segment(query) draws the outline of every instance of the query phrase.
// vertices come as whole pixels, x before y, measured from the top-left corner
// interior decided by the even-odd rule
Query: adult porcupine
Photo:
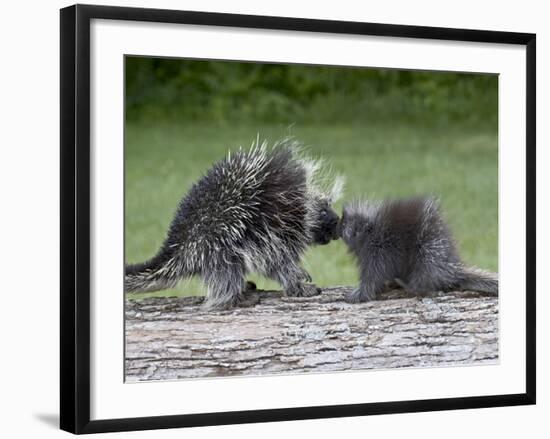
[[[254,142],[248,151],[240,149],[214,165],[190,190],[180,203],[165,240],[157,255],[144,263],[126,266],[125,291],[130,292],[154,291],[173,287],[183,278],[195,275],[201,277],[207,287],[206,305],[213,308],[229,308],[243,303],[246,286],[245,277],[248,272],[256,272],[281,284],[288,296],[309,296],[319,293],[315,285],[303,283],[312,279],[298,263],[307,247],[312,244],[326,244],[337,237],[338,215],[329,207],[342,185],[339,178],[333,179],[329,189],[320,178],[321,163],[303,158],[300,154],[301,145],[291,139],[283,139],[270,148],[264,143]]]
[[[498,294],[498,280],[495,274],[467,266],[461,261],[450,231],[440,212],[439,201],[433,198],[412,198],[375,202],[356,202],[345,206],[340,225],[340,234],[352,253],[357,256],[360,273],[360,287],[346,296],[346,301],[354,303],[372,300],[383,290],[387,282],[395,282],[411,293],[423,293],[435,291],[470,290]]]

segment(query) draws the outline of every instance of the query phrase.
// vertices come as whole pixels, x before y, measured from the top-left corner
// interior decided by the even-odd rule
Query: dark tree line
[[[450,121],[459,120],[494,123],[497,117],[498,78],[494,75],[321,66],[187,60],[134,57],[126,57],[126,109],[128,119],[158,119],[173,118],[190,120],[278,122],[288,123],[297,122],[359,122],[366,118],[387,118],[400,117],[413,119]]]

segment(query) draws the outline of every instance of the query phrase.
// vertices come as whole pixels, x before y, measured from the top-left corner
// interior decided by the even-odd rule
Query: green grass
[[[344,196],[335,206],[339,212],[343,202],[359,197],[374,199],[421,194],[433,194],[441,197],[443,209],[457,240],[461,254],[466,262],[487,269],[498,271],[498,168],[497,129],[464,125],[432,126],[392,121],[383,123],[366,123],[362,125],[324,125],[287,127],[272,125],[230,126],[202,124],[185,125],[167,124],[147,125],[129,122],[126,126],[125,159],[125,242],[126,262],[139,262],[153,256],[160,246],[179,200],[196,180],[216,161],[224,157],[230,148],[249,145],[257,134],[272,141],[290,133],[306,144],[311,155],[325,157],[335,171],[344,175],[347,181]],[[318,285],[353,285],[359,281],[355,264],[340,240],[326,246],[314,247],[307,252],[303,264]],[[175,289],[134,297],[204,294],[205,290],[199,280],[184,281]],[[256,281],[260,289],[280,288],[272,282],[251,274],[250,279]]]

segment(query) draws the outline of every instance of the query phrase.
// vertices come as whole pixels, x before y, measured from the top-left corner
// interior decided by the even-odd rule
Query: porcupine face
[[[340,223],[338,225],[338,233],[350,250],[355,251],[359,250],[364,239],[368,234],[370,230],[369,224],[364,217],[354,210],[345,206]]]
[[[335,211],[329,205],[328,201],[320,201],[317,213],[318,215],[315,222],[315,226],[312,227],[313,241],[314,244],[324,245],[329,243],[332,240],[339,239],[338,228],[339,218]]]

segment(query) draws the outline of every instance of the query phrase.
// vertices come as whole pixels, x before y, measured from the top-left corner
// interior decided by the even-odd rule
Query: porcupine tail
[[[177,269],[177,264],[175,264],[171,252],[165,249],[161,249],[154,257],[142,263],[125,265],[125,272],[124,290],[128,293],[140,293],[156,291],[174,287],[183,276],[182,271]]]
[[[494,273],[490,272],[473,267],[464,267],[460,276],[460,280],[459,285],[461,290],[475,291],[489,294],[490,295],[498,296],[498,276]]]

